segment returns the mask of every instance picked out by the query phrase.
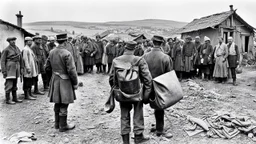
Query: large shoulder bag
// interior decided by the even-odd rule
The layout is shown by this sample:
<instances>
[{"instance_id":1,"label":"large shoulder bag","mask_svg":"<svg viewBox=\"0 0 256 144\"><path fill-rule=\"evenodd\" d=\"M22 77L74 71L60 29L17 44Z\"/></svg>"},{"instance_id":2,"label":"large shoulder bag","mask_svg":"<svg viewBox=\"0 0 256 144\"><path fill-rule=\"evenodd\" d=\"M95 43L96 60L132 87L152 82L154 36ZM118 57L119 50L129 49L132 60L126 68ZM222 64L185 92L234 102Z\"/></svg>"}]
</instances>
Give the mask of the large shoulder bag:
<instances>
[{"instance_id":1,"label":"large shoulder bag","mask_svg":"<svg viewBox=\"0 0 256 144\"><path fill-rule=\"evenodd\" d=\"M178 79L175 72L173 70L169 72L159 76L153 79L153 94L152 92L153 97L150 98L150 104L151 108L156 109L165 109L175 104L180 101L183 97L183 93L182 88Z\"/></svg>"}]
</instances>

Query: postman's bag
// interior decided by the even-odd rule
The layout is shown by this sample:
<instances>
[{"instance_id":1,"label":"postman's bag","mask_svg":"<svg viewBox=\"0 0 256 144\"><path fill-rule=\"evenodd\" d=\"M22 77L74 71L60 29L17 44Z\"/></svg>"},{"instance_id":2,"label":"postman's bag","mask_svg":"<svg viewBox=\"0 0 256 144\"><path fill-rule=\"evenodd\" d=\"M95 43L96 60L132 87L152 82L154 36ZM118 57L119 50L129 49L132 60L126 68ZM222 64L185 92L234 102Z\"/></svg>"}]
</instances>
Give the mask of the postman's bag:
<instances>
[{"instance_id":1,"label":"postman's bag","mask_svg":"<svg viewBox=\"0 0 256 144\"><path fill-rule=\"evenodd\" d=\"M142 94L143 90L142 89L143 87L140 80L139 75L139 70L138 63L141 58L133 56L131 62L122 62L120 61L116 63L115 68L115 74L118 86L114 89L114 94L117 101L122 102L137 102L142 100Z\"/></svg>"},{"instance_id":2,"label":"postman's bag","mask_svg":"<svg viewBox=\"0 0 256 144\"><path fill-rule=\"evenodd\" d=\"M153 79L153 94L152 92L153 97L150 98L150 106L154 109L165 109L175 104L183 98L183 93L182 88L178 79L175 72L173 70L169 72L159 76Z\"/></svg>"}]
</instances>

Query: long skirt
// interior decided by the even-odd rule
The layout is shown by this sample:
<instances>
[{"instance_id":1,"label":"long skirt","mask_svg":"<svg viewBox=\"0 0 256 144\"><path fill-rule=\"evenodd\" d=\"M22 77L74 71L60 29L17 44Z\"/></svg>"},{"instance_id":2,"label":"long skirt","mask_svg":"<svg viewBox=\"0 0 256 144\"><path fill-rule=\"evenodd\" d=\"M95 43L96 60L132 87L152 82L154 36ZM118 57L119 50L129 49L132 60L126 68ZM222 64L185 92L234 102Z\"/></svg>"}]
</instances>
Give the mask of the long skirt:
<instances>
[{"instance_id":1,"label":"long skirt","mask_svg":"<svg viewBox=\"0 0 256 144\"><path fill-rule=\"evenodd\" d=\"M194 70L193 62L193 58L192 60L193 57L189 57L185 56L185 72L190 72Z\"/></svg>"},{"instance_id":2,"label":"long skirt","mask_svg":"<svg viewBox=\"0 0 256 144\"><path fill-rule=\"evenodd\" d=\"M221 57L217 57L216 59L213 75L213 77L218 78L227 78L228 76L228 64L227 60L224 62L223 63L224 58L222 55Z\"/></svg>"},{"instance_id":3,"label":"long skirt","mask_svg":"<svg viewBox=\"0 0 256 144\"><path fill-rule=\"evenodd\" d=\"M107 65L108 63L108 57L104 52L102 58L102 63L103 65Z\"/></svg>"},{"instance_id":4,"label":"long skirt","mask_svg":"<svg viewBox=\"0 0 256 144\"><path fill-rule=\"evenodd\" d=\"M84 63L86 66L90 66L95 65L95 58L90 56L91 55L87 54L85 56Z\"/></svg>"},{"instance_id":5,"label":"long skirt","mask_svg":"<svg viewBox=\"0 0 256 144\"><path fill-rule=\"evenodd\" d=\"M81 55L78 56L77 67L77 73L79 74L83 74L84 72L83 61Z\"/></svg>"},{"instance_id":6,"label":"long skirt","mask_svg":"<svg viewBox=\"0 0 256 144\"><path fill-rule=\"evenodd\" d=\"M182 59L181 55L177 55L175 58L174 65L174 70L177 71L184 71L184 63Z\"/></svg>"}]
</instances>

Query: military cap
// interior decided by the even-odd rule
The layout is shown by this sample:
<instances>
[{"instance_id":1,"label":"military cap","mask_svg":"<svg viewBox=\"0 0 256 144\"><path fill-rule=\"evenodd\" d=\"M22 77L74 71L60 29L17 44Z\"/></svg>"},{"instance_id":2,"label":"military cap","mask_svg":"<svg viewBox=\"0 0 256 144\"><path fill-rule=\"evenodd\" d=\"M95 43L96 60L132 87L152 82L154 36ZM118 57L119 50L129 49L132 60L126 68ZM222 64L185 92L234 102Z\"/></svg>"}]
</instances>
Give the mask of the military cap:
<instances>
[{"instance_id":1,"label":"military cap","mask_svg":"<svg viewBox=\"0 0 256 144\"><path fill-rule=\"evenodd\" d=\"M33 40L39 39L43 39L38 35L37 35L33 37Z\"/></svg>"},{"instance_id":2,"label":"military cap","mask_svg":"<svg viewBox=\"0 0 256 144\"><path fill-rule=\"evenodd\" d=\"M7 40L9 42L13 40L16 40L18 38L14 37L8 37Z\"/></svg>"},{"instance_id":3,"label":"military cap","mask_svg":"<svg viewBox=\"0 0 256 144\"><path fill-rule=\"evenodd\" d=\"M137 44L135 41L128 41L124 44L126 44L125 47L126 49L130 50L134 50Z\"/></svg>"},{"instance_id":4,"label":"military cap","mask_svg":"<svg viewBox=\"0 0 256 144\"><path fill-rule=\"evenodd\" d=\"M57 41L67 40L67 34L58 34L60 35L56 35Z\"/></svg>"},{"instance_id":5,"label":"military cap","mask_svg":"<svg viewBox=\"0 0 256 144\"><path fill-rule=\"evenodd\" d=\"M152 37L152 41L156 41L164 43L163 42L165 41L163 37L161 36L155 35Z\"/></svg>"}]
</instances>

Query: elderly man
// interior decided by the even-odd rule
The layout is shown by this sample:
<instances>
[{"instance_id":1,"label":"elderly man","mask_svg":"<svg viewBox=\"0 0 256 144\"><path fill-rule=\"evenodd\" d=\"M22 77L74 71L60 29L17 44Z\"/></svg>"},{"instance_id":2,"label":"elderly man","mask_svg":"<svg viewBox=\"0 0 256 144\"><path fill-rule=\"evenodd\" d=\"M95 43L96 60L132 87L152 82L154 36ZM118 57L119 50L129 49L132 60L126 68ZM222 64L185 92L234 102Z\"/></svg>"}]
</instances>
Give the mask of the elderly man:
<instances>
[{"instance_id":1,"label":"elderly man","mask_svg":"<svg viewBox=\"0 0 256 144\"><path fill-rule=\"evenodd\" d=\"M31 51L32 39L31 37L26 37L25 40L25 46L22 52L23 68L22 67L23 73L23 77L24 81L23 83L23 87L25 98L25 99L30 100L35 100L35 99L31 92L31 88L33 84L33 80L38 76L38 66L36 62L36 57L32 50Z\"/></svg>"},{"instance_id":2,"label":"elderly man","mask_svg":"<svg viewBox=\"0 0 256 144\"><path fill-rule=\"evenodd\" d=\"M173 68L171 57L170 57L161 50L162 43L164 42L164 38L162 36L158 36L154 35L152 39L153 40L154 48L152 48L152 50L144 55L144 59L145 59L148 65L150 73L151 73L152 77L153 78L157 77L172 70ZM156 135L159 136L163 136L167 138L171 138L172 136L172 134L164 132L164 110L155 110L154 112L156 123L156 127L151 129L151 131L156 131Z\"/></svg>"},{"instance_id":3,"label":"elderly man","mask_svg":"<svg viewBox=\"0 0 256 144\"><path fill-rule=\"evenodd\" d=\"M31 47L31 48L34 53L35 54L38 66L38 74L42 74L42 73L44 74L45 73L44 66L46 59L44 58L46 58L44 50L41 45L42 41L42 38L41 37L37 35L38 36L33 37L34 44ZM44 95L44 93L39 90L38 85L38 75L35 79L34 84L34 92L35 94Z\"/></svg>"},{"instance_id":4,"label":"elderly man","mask_svg":"<svg viewBox=\"0 0 256 144\"><path fill-rule=\"evenodd\" d=\"M238 47L233 41L233 38L232 37L228 37L228 46L227 44L228 50L228 60L229 68L230 68L233 81L233 85L236 86L237 86L236 79L236 68L239 63L240 55Z\"/></svg>"},{"instance_id":5,"label":"elderly man","mask_svg":"<svg viewBox=\"0 0 256 144\"><path fill-rule=\"evenodd\" d=\"M8 45L2 52L1 61L1 67L3 75L4 78L6 79L5 84L5 90L6 104L10 104L21 103L22 101L17 98L17 80L20 75L20 69L21 53L20 49L16 46L15 41L16 43L16 38L14 37L10 37L6 39L9 43L9 47ZM10 92L12 92L12 93L13 98L11 102L10 97Z\"/></svg>"},{"instance_id":6,"label":"elderly man","mask_svg":"<svg viewBox=\"0 0 256 144\"><path fill-rule=\"evenodd\" d=\"M73 58L71 54L67 49L67 34L59 34L61 35L57 35L57 41L59 44L56 48L51 51L48 58L46 63L45 70L48 71L52 72L52 78L50 86L50 90L48 95L50 98L50 102L51 102L55 103L54 107L55 117L55 128L62 132L76 128L75 127L75 125L67 124L67 121L68 107L70 103L73 103L76 98L75 91L73 90L77 89L78 80L77 75L75 64Z\"/></svg>"},{"instance_id":7,"label":"elderly man","mask_svg":"<svg viewBox=\"0 0 256 144\"><path fill-rule=\"evenodd\" d=\"M123 55L118 57L114 58L113 63L111 70L112 70L110 77L110 83L112 87L118 87L120 88L125 86L127 90L129 86L125 85L122 86L122 82L121 82L118 74L117 74L120 67L124 67L128 65L133 65L138 67L138 72L139 78L145 87L140 89L144 89L144 92L139 93L140 97L142 97L142 101L125 101L127 102L120 101L121 117L121 133L123 141L124 144L130 144L129 140L130 138L129 134L131 130L130 123L131 125L130 119L131 119L130 115L130 111L134 108L134 114L133 119L134 129L135 138L134 136L135 144L136 144L144 142L149 140L149 138L144 136L143 131L144 133L144 127L143 106L143 102L148 104L149 100L149 95L151 91L152 82L152 78L149 71L148 66L145 60L144 59L134 55L135 48L137 43L133 41L128 41L130 42L126 42L125 50ZM135 95L131 92L128 92L130 93L126 95Z\"/></svg>"},{"instance_id":8,"label":"elderly man","mask_svg":"<svg viewBox=\"0 0 256 144\"><path fill-rule=\"evenodd\" d=\"M186 41L184 45L183 44L183 48L182 52L183 54L183 58L185 71L188 75L190 79L191 78L195 75L193 75L194 67L194 62L193 64L194 57L196 53L195 52L195 45L192 41L192 40L191 36L187 36L189 37L186 37Z\"/></svg>"}]
</instances>

